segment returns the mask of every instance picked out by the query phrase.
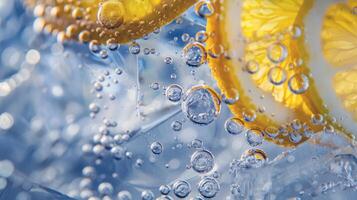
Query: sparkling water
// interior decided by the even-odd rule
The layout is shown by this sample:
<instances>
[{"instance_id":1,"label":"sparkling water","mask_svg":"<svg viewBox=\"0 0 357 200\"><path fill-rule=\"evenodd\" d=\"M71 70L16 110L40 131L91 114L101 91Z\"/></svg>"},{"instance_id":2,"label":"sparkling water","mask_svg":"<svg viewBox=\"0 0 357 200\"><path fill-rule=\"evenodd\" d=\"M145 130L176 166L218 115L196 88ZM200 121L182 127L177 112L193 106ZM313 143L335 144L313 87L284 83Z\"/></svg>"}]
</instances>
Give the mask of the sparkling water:
<instances>
[{"instance_id":1,"label":"sparkling water","mask_svg":"<svg viewBox=\"0 0 357 200\"><path fill-rule=\"evenodd\" d=\"M207 65L207 53L203 44L209 36L205 31L205 17L211 16L214 11L210 1L202 1L171 23L138 40L121 46L109 41L106 46L93 41L83 45L73 41L61 43L48 34L35 32L33 28L33 13L25 9L21 0L0 1L0 199L13 200L43 200L53 199L64 200L81 199L94 200L101 199L136 200L207 199L227 200L246 199L357 199L357 152L355 147L329 129L327 134L312 134L300 123L295 120L292 126L312 138L295 149L287 149L265 141L263 135L275 140L280 132L276 127L267 127L264 131L256 129L246 129L244 123L255 122L257 110L245 110L242 114L244 121L232 116L228 107L245 96L237 93L229 98L221 94ZM273 66L269 72L269 81L276 85L288 82L290 89L296 93L304 93L309 87L309 77L302 73L288 78L280 66ZM277 65L286 59L286 46L274 42L267 53L268 58ZM244 68L251 74L259 73L259 66L252 61ZM290 34L297 39L301 34L301 27L291 27ZM298 144L302 135L288 132L291 141ZM314 115L311 120L315 124L323 124L324 116ZM119 21L105 26L118 26L123 22Z\"/></svg>"}]
</instances>

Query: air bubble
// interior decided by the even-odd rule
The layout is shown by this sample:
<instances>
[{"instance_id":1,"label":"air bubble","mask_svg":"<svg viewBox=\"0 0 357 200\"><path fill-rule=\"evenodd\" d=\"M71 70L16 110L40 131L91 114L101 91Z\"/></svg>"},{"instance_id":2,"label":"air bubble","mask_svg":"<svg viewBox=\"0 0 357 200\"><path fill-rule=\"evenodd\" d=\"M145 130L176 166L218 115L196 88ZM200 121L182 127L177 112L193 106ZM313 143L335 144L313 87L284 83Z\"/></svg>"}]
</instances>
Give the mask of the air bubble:
<instances>
[{"instance_id":1,"label":"air bubble","mask_svg":"<svg viewBox=\"0 0 357 200\"><path fill-rule=\"evenodd\" d=\"M290 26L288 30L289 32L289 33L293 39L296 39L300 37L302 33L301 28L299 26L295 25L291 26Z\"/></svg>"},{"instance_id":2,"label":"air bubble","mask_svg":"<svg viewBox=\"0 0 357 200\"><path fill-rule=\"evenodd\" d=\"M184 33L183 35L182 33L181 40L184 42L188 42L190 38L190 35L188 33Z\"/></svg>"},{"instance_id":3,"label":"air bubble","mask_svg":"<svg viewBox=\"0 0 357 200\"><path fill-rule=\"evenodd\" d=\"M157 142L153 142L150 146L150 148L152 152L152 153L157 154L161 154L163 150L163 147L161 143Z\"/></svg>"},{"instance_id":4,"label":"air bubble","mask_svg":"<svg viewBox=\"0 0 357 200\"><path fill-rule=\"evenodd\" d=\"M154 200L154 195L152 191L148 190L144 190L141 194L141 199L144 200Z\"/></svg>"},{"instance_id":5,"label":"air bubble","mask_svg":"<svg viewBox=\"0 0 357 200\"><path fill-rule=\"evenodd\" d=\"M268 76L270 82L274 85L279 85L283 84L286 80L286 78L287 78L285 69L284 69L280 67L273 67L269 69Z\"/></svg>"},{"instance_id":6,"label":"air bubble","mask_svg":"<svg viewBox=\"0 0 357 200\"><path fill-rule=\"evenodd\" d=\"M243 133L244 128L244 124L240 119L236 118L232 118L228 119L225 123L225 129L229 134L233 135L237 135L241 133L242 131Z\"/></svg>"},{"instance_id":7,"label":"air bubble","mask_svg":"<svg viewBox=\"0 0 357 200\"><path fill-rule=\"evenodd\" d=\"M105 27L109 29L111 29L116 28L122 25L124 21L125 11L124 7L122 3L117 1L106 1L100 5L97 16L97 18L100 24Z\"/></svg>"},{"instance_id":8,"label":"air bubble","mask_svg":"<svg viewBox=\"0 0 357 200\"><path fill-rule=\"evenodd\" d=\"M104 182L100 184L99 184L98 188L98 192L103 195L111 195L113 192L113 187L110 183Z\"/></svg>"},{"instance_id":9,"label":"air bubble","mask_svg":"<svg viewBox=\"0 0 357 200\"><path fill-rule=\"evenodd\" d=\"M258 168L264 165L267 159L267 155L263 150L257 149L248 149L250 150L246 150L241 156L241 166L245 168Z\"/></svg>"},{"instance_id":10,"label":"air bubble","mask_svg":"<svg viewBox=\"0 0 357 200\"><path fill-rule=\"evenodd\" d=\"M190 89L186 94L183 100L182 106L182 110L189 119L193 122L202 125L206 125L211 123L217 118L220 113L221 107L221 99L214 90L207 86L195 86Z\"/></svg>"},{"instance_id":11,"label":"air bubble","mask_svg":"<svg viewBox=\"0 0 357 200\"><path fill-rule=\"evenodd\" d=\"M168 87L166 90L165 94L168 100L172 102L177 102L181 100L183 92L183 90L181 86L176 84L173 84L169 86Z\"/></svg>"},{"instance_id":12,"label":"air bubble","mask_svg":"<svg viewBox=\"0 0 357 200\"><path fill-rule=\"evenodd\" d=\"M273 139L277 137L279 133L279 129L273 126L270 126L266 128L265 129L264 131L267 136Z\"/></svg>"},{"instance_id":13,"label":"air bubble","mask_svg":"<svg viewBox=\"0 0 357 200\"><path fill-rule=\"evenodd\" d=\"M214 8L212 2L207 0L202 0L198 2L195 6L195 11L198 16L203 17L208 17L213 15L214 13Z\"/></svg>"},{"instance_id":14,"label":"air bubble","mask_svg":"<svg viewBox=\"0 0 357 200\"><path fill-rule=\"evenodd\" d=\"M182 128L182 123L179 121L174 121L173 123L172 121L171 128L175 131L180 131Z\"/></svg>"},{"instance_id":15,"label":"air bubble","mask_svg":"<svg viewBox=\"0 0 357 200\"><path fill-rule=\"evenodd\" d=\"M0 115L0 129L4 130L8 130L13 127L14 121L13 116L9 113L5 112Z\"/></svg>"},{"instance_id":16,"label":"air bubble","mask_svg":"<svg viewBox=\"0 0 357 200\"><path fill-rule=\"evenodd\" d=\"M189 183L185 181L176 181L173 186L173 190L175 195L180 198L184 198L188 196L189 195L191 191L191 187Z\"/></svg>"},{"instance_id":17,"label":"air bubble","mask_svg":"<svg viewBox=\"0 0 357 200\"><path fill-rule=\"evenodd\" d=\"M118 200L132 200L132 196L130 192L128 191L120 191L117 196L118 198Z\"/></svg>"},{"instance_id":18,"label":"air bubble","mask_svg":"<svg viewBox=\"0 0 357 200\"><path fill-rule=\"evenodd\" d=\"M172 64L173 62L173 58L171 57L165 57L164 62L167 64Z\"/></svg>"},{"instance_id":19,"label":"air bubble","mask_svg":"<svg viewBox=\"0 0 357 200\"><path fill-rule=\"evenodd\" d=\"M211 177L205 177L199 182L198 186L198 190L200 194L204 197L208 198L212 198L216 196L216 195L219 191L220 190L220 186L217 180Z\"/></svg>"},{"instance_id":20,"label":"air bubble","mask_svg":"<svg viewBox=\"0 0 357 200\"><path fill-rule=\"evenodd\" d=\"M250 146L254 147L262 144L264 136L263 134L260 130L256 129L251 129L246 132L246 139Z\"/></svg>"},{"instance_id":21,"label":"air bubble","mask_svg":"<svg viewBox=\"0 0 357 200\"><path fill-rule=\"evenodd\" d=\"M132 42L129 47L129 52L134 55L136 55L140 53L141 49L140 45L138 43L134 42Z\"/></svg>"},{"instance_id":22,"label":"air bubble","mask_svg":"<svg viewBox=\"0 0 357 200\"><path fill-rule=\"evenodd\" d=\"M275 64L278 64L282 62L286 59L288 55L288 51L285 45L284 45L280 43L275 43L268 47L267 52L267 56L270 61Z\"/></svg>"},{"instance_id":23,"label":"air bubble","mask_svg":"<svg viewBox=\"0 0 357 200\"><path fill-rule=\"evenodd\" d=\"M193 170L199 173L207 173L213 169L214 165L214 158L211 152L210 152L206 150L198 150L200 151L196 151L191 157L191 161L190 162Z\"/></svg>"},{"instance_id":24,"label":"air bubble","mask_svg":"<svg viewBox=\"0 0 357 200\"><path fill-rule=\"evenodd\" d=\"M290 141L296 144L300 142L301 142L302 138L302 135L300 133L296 132L293 132L289 134L289 137Z\"/></svg>"},{"instance_id":25,"label":"air bubble","mask_svg":"<svg viewBox=\"0 0 357 200\"><path fill-rule=\"evenodd\" d=\"M248 110L243 111L243 114L242 112L244 120L248 122L252 122L255 121L256 117L256 113L255 111L251 109L246 109Z\"/></svg>"},{"instance_id":26,"label":"air bubble","mask_svg":"<svg viewBox=\"0 0 357 200\"><path fill-rule=\"evenodd\" d=\"M159 188L160 193L164 195L165 195L169 194L171 190L170 186L166 185L161 185Z\"/></svg>"},{"instance_id":27,"label":"air bubble","mask_svg":"<svg viewBox=\"0 0 357 200\"><path fill-rule=\"evenodd\" d=\"M306 92L308 90L309 86L309 78L304 74L295 74L289 79L288 84L290 91L294 93L295 94L302 94Z\"/></svg>"},{"instance_id":28,"label":"air bubble","mask_svg":"<svg viewBox=\"0 0 357 200\"><path fill-rule=\"evenodd\" d=\"M258 72L259 70L259 64L255 61L251 60L253 61L248 61L245 66L245 70L250 74L254 74Z\"/></svg>"},{"instance_id":29,"label":"air bubble","mask_svg":"<svg viewBox=\"0 0 357 200\"><path fill-rule=\"evenodd\" d=\"M230 91L232 92L231 96L229 96L229 97L224 94L221 95L222 97L223 102L228 105L232 105L236 103L239 100L240 96L238 92L239 91L234 90Z\"/></svg>"},{"instance_id":30,"label":"air bubble","mask_svg":"<svg viewBox=\"0 0 357 200\"><path fill-rule=\"evenodd\" d=\"M314 114L311 116L311 120L314 125L322 125L324 123L324 119L323 115L319 114Z\"/></svg>"},{"instance_id":31,"label":"air bubble","mask_svg":"<svg viewBox=\"0 0 357 200\"><path fill-rule=\"evenodd\" d=\"M197 42L193 42L186 45L183 50L183 55L186 61L186 64L192 67L198 67L203 64L206 63L207 59L207 54L204 46L201 44Z\"/></svg>"},{"instance_id":32,"label":"air bubble","mask_svg":"<svg viewBox=\"0 0 357 200\"><path fill-rule=\"evenodd\" d=\"M206 31L202 30L203 31L198 31L195 36L195 40L200 43L203 43L207 41L208 37L208 35Z\"/></svg>"},{"instance_id":33,"label":"air bubble","mask_svg":"<svg viewBox=\"0 0 357 200\"><path fill-rule=\"evenodd\" d=\"M155 83L157 82L153 83L150 85L150 88L154 90L158 90L160 87L159 83Z\"/></svg>"}]
</instances>

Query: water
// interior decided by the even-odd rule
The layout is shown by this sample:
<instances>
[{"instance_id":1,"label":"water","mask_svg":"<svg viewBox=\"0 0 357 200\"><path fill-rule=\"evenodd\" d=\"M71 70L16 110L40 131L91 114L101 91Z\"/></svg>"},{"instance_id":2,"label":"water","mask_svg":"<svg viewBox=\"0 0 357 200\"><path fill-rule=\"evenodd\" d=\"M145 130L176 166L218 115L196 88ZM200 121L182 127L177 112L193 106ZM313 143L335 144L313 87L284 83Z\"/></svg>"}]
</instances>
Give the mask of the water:
<instances>
[{"instance_id":1,"label":"water","mask_svg":"<svg viewBox=\"0 0 357 200\"><path fill-rule=\"evenodd\" d=\"M267 127L263 130L245 129L243 125L257 121L260 113L256 110L239 110L245 122L233 118L228 107L244 98L245 94L237 94L227 97L223 95L212 78L206 62L208 54L202 47L209 36L205 31L205 18L211 15L210 5L205 4L187 11L184 15L168 25L144 37L126 45L116 45L111 41L105 41L106 46L94 41L87 44L80 44L75 42L57 43L57 38L33 31L31 13L25 11L20 1L10 0L5 3L0 2L0 193L0 199L56 199L60 200L89 199L151 200L156 199L300 199L352 199L356 196L357 181L356 148L326 128L330 134L311 135L311 140L292 150L274 145L262 139L264 134L276 140L280 133L278 127ZM303 94L310 84L295 84L306 79L303 75L288 77L281 76L281 69L273 66L270 81L278 85L288 82L292 91ZM272 47L271 58L275 63L284 62L284 48ZM313 124L324 125L325 117L317 114L310 117ZM112 21L102 16L102 23L109 27L122 25L120 21ZM298 38L301 30L297 27L292 27L290 36ZM303 132L304 124L296 122L288 125ZM299 143L299 134L288 132L291 141ZM254 75L260 72L253 64L250 69Z\"/></svg>"}]
</instances>

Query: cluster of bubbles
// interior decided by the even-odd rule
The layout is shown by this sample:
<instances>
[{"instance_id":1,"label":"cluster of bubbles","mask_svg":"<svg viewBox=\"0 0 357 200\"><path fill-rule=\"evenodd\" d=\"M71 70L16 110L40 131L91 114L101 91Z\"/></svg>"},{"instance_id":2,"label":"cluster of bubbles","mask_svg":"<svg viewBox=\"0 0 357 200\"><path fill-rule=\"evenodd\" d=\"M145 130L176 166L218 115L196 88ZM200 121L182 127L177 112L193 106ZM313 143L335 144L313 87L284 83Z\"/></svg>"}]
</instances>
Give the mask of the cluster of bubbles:
<instances>
[{"instance_id":1,"label":"cluster of bubbles","mask_svg":"<svg viewBox=\"0 0 357 200\"><path fill-rule=\"evenodd\" d=\"M234 159L230 164L230 173L234 176L240 176L245 170L261 168L262 167L268 162L268 156L263 150L255 148L254 148L246 150L241 156L240 159Z\"/></svg>"}]
</instances>

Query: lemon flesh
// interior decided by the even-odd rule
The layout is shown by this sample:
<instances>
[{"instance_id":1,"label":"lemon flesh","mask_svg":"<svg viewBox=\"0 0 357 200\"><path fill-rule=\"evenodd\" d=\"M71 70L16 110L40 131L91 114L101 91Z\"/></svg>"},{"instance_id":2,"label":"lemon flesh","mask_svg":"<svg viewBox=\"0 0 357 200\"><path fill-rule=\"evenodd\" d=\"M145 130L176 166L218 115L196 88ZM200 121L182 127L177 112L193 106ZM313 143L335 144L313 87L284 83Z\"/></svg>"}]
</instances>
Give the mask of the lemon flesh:
<instances>
[{"instance_id":1,"label":"lemon flesh","mask_svg":"<svg viewBox=\"0 0 357 200\"><path fill-rule=\"evenodd\" d=\"M320 0L316 0L316 4L320 5L313 8L310 15L305 19L306 29L306 41L309 54L314 59L310 59L309 64L313 78L314 78L316 87L319 88L319 94L323 100L324 105L329 109L330 113L335 119L340 126L352 133L351 138L355 139L357 127L357 94L356 85L357 75L356 71L357 65L357 16L355 10L357 5L357 1L337 1L328 0L324 1Z\"/></svg>"}]
</instances>

